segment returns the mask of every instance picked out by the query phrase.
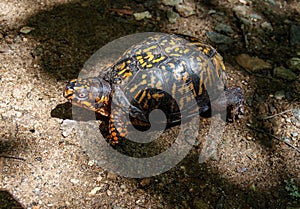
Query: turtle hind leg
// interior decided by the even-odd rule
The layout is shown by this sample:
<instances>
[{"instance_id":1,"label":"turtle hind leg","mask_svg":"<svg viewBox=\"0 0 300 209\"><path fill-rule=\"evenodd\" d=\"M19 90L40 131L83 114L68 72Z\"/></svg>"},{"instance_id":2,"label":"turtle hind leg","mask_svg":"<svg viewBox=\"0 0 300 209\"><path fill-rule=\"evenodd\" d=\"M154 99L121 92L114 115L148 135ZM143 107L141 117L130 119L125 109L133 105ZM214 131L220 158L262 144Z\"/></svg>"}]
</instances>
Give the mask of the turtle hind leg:
<instances>
[{"instance_id":1,"label":"turtle hind leg","mask_svg":"<svg viewBox=\"0 0 300 209\"><path fill-rule=\"evenodd\" d=\"M226 88L225 92L227 103L227 107L232 107L232 116L234 117L239 115L244 114L244 98L242 89L239 87L231 87L227 89Z\"/></svg>"}]
</instances>

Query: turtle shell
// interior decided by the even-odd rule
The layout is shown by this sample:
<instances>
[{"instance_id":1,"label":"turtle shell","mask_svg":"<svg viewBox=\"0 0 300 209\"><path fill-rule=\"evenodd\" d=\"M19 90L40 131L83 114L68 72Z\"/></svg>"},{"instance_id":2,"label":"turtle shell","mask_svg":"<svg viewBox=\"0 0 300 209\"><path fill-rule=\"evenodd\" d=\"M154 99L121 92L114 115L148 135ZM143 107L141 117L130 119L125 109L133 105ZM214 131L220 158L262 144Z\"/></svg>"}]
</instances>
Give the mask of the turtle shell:
<instances>
[{"instance_id":1,"label":"turtle shell","mask_svg":"<svg viewBox=\"0 0 300 209\"><path fill-rule=\"evenodd\" d=\"M116 84L132 105L145 114L146 114L157 108L162 109L168 117L168 122L175 122L181 119L181 115L189 116L199 112L203 112L209 109L210 100L218 97L220 91L224 90L226 74L222 58L211 46L200 43L197 39L191 37L165 34L152 36L140 43L129 48L119 59L104 76L104 79L111 83L112 87Z\"/></svg>"}]
</instances>

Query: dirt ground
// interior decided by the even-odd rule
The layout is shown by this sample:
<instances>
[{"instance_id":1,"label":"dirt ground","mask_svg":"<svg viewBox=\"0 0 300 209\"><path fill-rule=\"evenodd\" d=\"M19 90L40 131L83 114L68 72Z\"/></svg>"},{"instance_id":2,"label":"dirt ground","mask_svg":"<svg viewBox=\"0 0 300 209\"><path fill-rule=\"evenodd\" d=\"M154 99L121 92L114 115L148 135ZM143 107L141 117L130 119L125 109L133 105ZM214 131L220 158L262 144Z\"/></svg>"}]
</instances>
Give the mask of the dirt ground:
<instances>
[{"instance_id":1,"label":"dirt ground","mask_svg":"<svg viewBox=\"0 0 300 209\"><path fill-rule=\"evenodd\" d=\"M56 0L0 0L0 135L0 208L111 208L115 209L136 208L194 208L198 209L265 208L295 209L300 207L300 54L300 2L296 0L248 0L204 1L188 0L136 1ZM203 163L199 163L199 154L206 142L202 141L208 133L209 126L214 118L203 118L200 123L199 135L196 144L187 156L176 166L163 174L146 178L127 178L105 170L91 159L81 142L80 131L74 128L71 106L62 95L66 81L76 77L89 57L104 45L117 38L133 33L149 31L186 34L197 37L214 46L223 57L229 75L228 86L241 86L245 95L245 114L235 121L226 123L222 139L216 149L216 153ZM172 127L162 136L164 141L172 140L176 135L176 127ZM146 10L150 13L137 20L137 15L143 15ZM84 120L77 123L85 124Z\"/></svg>"}]
</instances>

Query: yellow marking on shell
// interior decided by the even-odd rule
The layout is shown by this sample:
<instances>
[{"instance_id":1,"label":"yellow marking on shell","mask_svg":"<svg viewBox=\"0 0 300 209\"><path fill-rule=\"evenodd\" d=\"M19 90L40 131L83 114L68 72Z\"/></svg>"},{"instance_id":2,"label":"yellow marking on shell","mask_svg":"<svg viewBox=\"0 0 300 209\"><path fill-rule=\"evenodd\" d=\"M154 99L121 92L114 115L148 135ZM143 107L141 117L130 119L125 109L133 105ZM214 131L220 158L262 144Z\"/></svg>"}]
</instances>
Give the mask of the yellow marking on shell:
<instances>
[{"instance_id":1,"label":"yellow marking on shell","mask_svg":"<svg viewBox=\"0 0 300 209\"><path fill-rule=\"evenodd\" d=\"M173 97L175 96L177 91L177 87L176 83L173 83L171 92Z\"/></svg>"},{"instance_id":2,"label":"yellow marking on shell","mask_svg":"<svg viewBox=\"0 0 300 209\"><path fill-rule=\"evenodd\" d=\"M140 98L139 99L138 103L141 103L145 97L147 92L145 91L144 90Z\"/></svg>"},{"instance_id":3,"label":"yellow marking on shell","mask_svg":"<svg viewBox=\"0 0 300 209\"><path fill-rule=\"evenodd\" d=\"M169 64L168 62L169 67L174 69L175 68L175 64L170 62Z\"/></svg>"},{"instance_id":4,"label":"yellow marking on shell","mask_svg":"<svg viewBox=\"0 0 300 209\"><path fill-rule=\"evenodd\" d=\"M151 64L146 65L147 68L150 68L154 65Z\"/></svg>"},{"instance_id":5,"label":"yellow marking on shell","mask_svg":"<svg viewBox=\"0 0 300 209\"><path fill-rule=\"evenodd\" d=\"M148 52L146 57L144 58L147 58L148 61L152 61L154 59L154 55L150 52Z\"/></svg>"},{"instance_id":6,"label":"yellow marking on shell","mask_svg":"<svg viewBox=\"0 0 300 209\"><path fill-rule=\"evenodd\" d=\"M142 77L142 79L145 79L147 76L147 74L143 74Z\"/></svg>"},{"instance_id":7,"label":"yellow marking on shell","mask_svg":"<svg viewBox=\"0 0 300 209\"><path fill-rule=\"evenodd\" d=\"M176 52L177 52L181 49L178 47L177 47L173 50Z\"/></svg>"},{"instance_id":8,"label":"yellow marking on shell","mask_svg":"<svg viewBox=\"0 0 300 209\"><path fill-rule=\"evenodd\" d=\"M130 89L130 93L132 93L140 86L136 84L137 85L135 85L131 88ZM136 94L135 97L137 96Z\"/></svg>"},{"instance_id":9,"label":"yellow marking on shell","mask_svg":"<svg viewBox=\"0 0 300 209\"><path fill-rule=\"evenodd\" d=\"M162 57L157 58L152 61L152 63L157 63L164 60L165 58L165 56L160 56Z\"/></svg>"},{"instance_id":10,"label":"yellow marking on shell","mask_svg":"<svg viewBox=\"0 0 300 209\"><path fill-rule=\"evenodd\" d=\"M138 60L143 59L143 56L140 55L138 56L137 57Z\"/></svg>"},{"instance_id":11,"label":"yellow marking on shell","mask_svg":"<svg viewBox=\"0 0 300 209\"><path fill-rule=\"evenodd\" d=\"M145 62L140 64L142 65L140 66L144 67L148 64Z\"/></svg>"},{"instance_id":12,"label":"yellow marking on shell","mask_svg":"<svg viewBox=\"0 0 300 209\"><path fill-rule=\"evenodd\" d=\"M132 72L130 71L129 71L125 73L124 76L125 77L127 77L132 76Z\"/></svg>"},{"instance_id":13,"label":"yellow marking on shell","mask_svg":"<svg viewBox=\"0 0 300 209\"><path fill-rule=\"evenodd\" d=\"M175 45L177 43L173 41L175 40L170 40L169 44L171 45Z\"/></svg>"},{"instance_id":14,"label":"yellow marking on shell","mask_svg":"<svg viewBox=\"0 0 300 209\"><path fill-rule=\"evenodd\" d=\"M179 57L183 55L179 54L171 53L173 54L168 55L170 56L173 57Z\"/></svg>"},{"instance_id":15,"label":"yellow marking on shell","mask_svg":"<svg viewBox=\"0 0 300 209\"><path fill-rule=\"evenodd\" d=\"M155 89L162 89L162 83L163 82L159 81L157 82L155 87L157 88Z\"/></svg>"},{"instance_id":16,"label":"yellow marking on shell","mask_svg":"<svg viewBox=\"0 0 300 209\"><path fill-rule=\"evenodd\" d=\"M142 51L147 52L153 49L158 48L154 45L152 46L147 48Z\"/></svg>"},{"instance_id":17,"label":"yellow marking on shell","mask_svg":"<svg viewBox=\"0 0 300 209\"><path fill-rule=\"evenodd\" d=\"M196 93L193 83L192 82L188 85L189 88L192 92L194 97L198 96L197 95L197 91Z\"/></svg>"},{"instance_id":18,"label":"yellow marking on shell","mask_svg":"<svg viewBox=\"0 0 300 209\"><path fill-rule=\"evenodd\" d=\"M186 49L182 52L185 54L189 52L191 50L187 48L188 49Z\"/></svg>"},{"instance_id":19,"label":"yellow marking on shell","mask_svg":"<svg viewBox=\"0 0 300 209\"><path fill-rule=\"evenodd\" d=\"M165 52L170 53L172 49L171 47L166 47L165 50Z\"/></svg>"},{"instance_id":20,"label":"yellow marking on shell","mask_svg":"<svg viewBox=\"0 0 300 209\"><path fill-rule=\"evenodd\" d=\"M156 100L157 102L160 98L164 97L164 94L154 93L152 96L152 98Z\"/></svg>"},{"instance_id":21,"label":"yellow marking on shell","mask_svg":"<svg viewBox=\"0 0 300 209\"><path fill-rule=\"evenodd\" d=\"M146 85L147 84L147 80L146 79L142 80L139 84L140 85Z\"/></svg>"},{"instance_id":22,"label":"yellow marking on shell","mask_svg":"<svg viewBox=\"0 0 300 209\"><path fill-rule=\"evenodd\" d=\"M149 109L149 107L147 103L145 103L143 107L145 109Z\"/></svg>"},{"instance_id":23,"label":"yellow marking on shell","mask_svg":"<svg viewBox=\"0 0 300 209\"><path fill-rule=\"evenodd\" d=\"M118 72L118 75L122 75L127 69L126 68Z\"/></svg>"},{"instance_id":24,"label":"yellow marking on shell","mask_svg":"<svg viewBox=\"0 0 300 209\"><path fill-rule=\"evenodd\" d=\"M202 51L207 55L209 54L209 50L210 49L206 48Z\"/></svg>"},{"instance_id":25,"label":"yellow marking on shell","mask_svg":"<svg viewBox=\"0 0 300 209\"><path fill-rule=\"evenodd\" d=\"M199 88L198 95L201 95L203 92L202 85L203 87L203 74L201 73L199 77Z\"/></svg>"}]
</instances>

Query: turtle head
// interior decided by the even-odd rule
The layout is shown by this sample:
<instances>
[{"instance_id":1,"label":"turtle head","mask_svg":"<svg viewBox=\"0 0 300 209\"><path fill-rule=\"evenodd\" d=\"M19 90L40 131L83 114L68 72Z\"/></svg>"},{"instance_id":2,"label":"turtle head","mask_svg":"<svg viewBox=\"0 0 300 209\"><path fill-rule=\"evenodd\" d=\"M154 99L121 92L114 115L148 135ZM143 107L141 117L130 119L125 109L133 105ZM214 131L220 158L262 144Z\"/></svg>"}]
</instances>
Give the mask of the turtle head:
<instances>
[{"instance_id":1,"label":"turtle head","mask_svg":"<svg viewBox=\"0 0 300 209\"><path fill-rule=\"evenodd\" d=\"M111 87L109 83L101 78L92 77L90 78L84 78L74 79L68 82L65 89L64 93L64 97L68 99L73 104L99 113L104 116L109 116L109 111Z\"/></svg>"}]
</instances>

